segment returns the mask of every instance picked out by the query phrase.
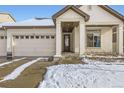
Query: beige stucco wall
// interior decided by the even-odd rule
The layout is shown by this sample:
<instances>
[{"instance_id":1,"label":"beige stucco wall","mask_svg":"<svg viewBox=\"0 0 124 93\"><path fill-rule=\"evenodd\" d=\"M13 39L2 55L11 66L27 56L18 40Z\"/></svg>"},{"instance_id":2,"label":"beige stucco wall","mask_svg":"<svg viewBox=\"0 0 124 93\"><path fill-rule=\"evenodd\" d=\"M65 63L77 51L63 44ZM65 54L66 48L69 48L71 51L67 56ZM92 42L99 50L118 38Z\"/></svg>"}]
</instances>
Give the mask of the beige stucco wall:
<instances>
[{"instance_id":1,"label":"beige stucco wall","mask_svg":"<svg viewBox=\"0 0 124 93\"><path fill-rule=\"evenodd\" d=\"M65 20L68 19L69 20L70 19L74 19L71 21L78 19L82 19L84 17L82 17L78 14L72 10L70 8L69 10L64 13L65 14L60 15L57 19L61 19Z\"/></svg>"},{"instance_id":2,"label":"beige stucco wall","mask_svg":"<svg viewBox=\"0 0 124 93\"><path fill-rule=\"evenodd\" d=\"M63 14L59 16L56 20L58 22L67 22L65 21L70 22L79 22L80 20L84 20L84 18L72 10L70 9Z\"/></svg>"},{"instance_id":3,"label":"beige stucco wall","mask_svg":"<svg viewBox=\"0 0 124 93\"><path fill-rule=\"evenodd\" d=\"M111 14L100 7L96 5L92 5L92 9L90 10L88 9L88 5L83 5L85 6L81 6L79 9L83 11L89 15L90 15L90 19L87 23L86 21L86 24L107 24L105 25L110 24L117 24L122 23L122 21L116 17Z\"/></svg>"},{"instance_id":4,"label":"beige stucco wall","mask_svg":"<svg viewBox=\"0 0 124 93\"><path fill-rule=\"evenodd\" d=\"M14 20L12 18L9 14L0 13L0 23L3 22L14 22Z\"/></svg>"}]
</instances>

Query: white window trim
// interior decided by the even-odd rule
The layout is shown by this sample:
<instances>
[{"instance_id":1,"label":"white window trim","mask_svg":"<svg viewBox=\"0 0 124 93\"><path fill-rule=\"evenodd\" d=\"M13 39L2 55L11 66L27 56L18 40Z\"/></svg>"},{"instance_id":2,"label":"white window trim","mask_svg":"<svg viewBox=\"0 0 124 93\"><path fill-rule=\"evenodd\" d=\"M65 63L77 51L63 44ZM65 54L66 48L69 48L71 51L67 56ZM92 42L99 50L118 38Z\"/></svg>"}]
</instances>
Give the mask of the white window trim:
<instances>
[{"instance_id":1,"label":"white window trim","mask_svg":"<svg viewBox=\"0 0 124 93\"><path fill-rule=\"evenodd\" d=\"M91 30L86 30L86 48L93 49L101 49L101 29L95 29ZM94 32L99 32L100 34L100 47L88 47L87 44L87 34L89 33L93 33ZM94 42L94 37L93 40Z\"/></svg>"}]
</instances>

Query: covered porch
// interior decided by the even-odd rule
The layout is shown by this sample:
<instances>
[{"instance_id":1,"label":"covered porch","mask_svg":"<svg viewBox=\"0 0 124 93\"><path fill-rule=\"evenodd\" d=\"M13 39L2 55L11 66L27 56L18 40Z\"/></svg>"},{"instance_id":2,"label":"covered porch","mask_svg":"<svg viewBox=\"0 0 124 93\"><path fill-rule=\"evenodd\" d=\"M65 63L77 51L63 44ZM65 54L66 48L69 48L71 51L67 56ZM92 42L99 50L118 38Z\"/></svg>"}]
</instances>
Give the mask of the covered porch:
<instances>
[{"instance_id":1,"label":"covered porch","mask_svg":"<svg viewBox=\"0 0 124 93\"><path fill-rule=\"evenodd\" d=\"M61 22L59 26L59 24L55 24L59 27L57 27L56 28L57 32L56 33L56 53L55 57L60 57L63 55L61 54L65 52L78 53L81 57L85 52L86 44L85 35L86 37L85 33L86 34L85 26L83 22L82 23L79 21L68 21L64 22ZM59 29L57 31L57 28Z\"/></svg>"},{"instance_id":2,"label":"covered porch","mask_svg":"<svg viewBox=\"0 0 124 93\"><path fill-rule=\"evenodd\" d=\"M112 25L92 25L80 24L80 22L61 22L60 28L60 32L57 40L57 36L58 35L56 32L56 40L58 43L56 42L56 54L55 56L59 57L63 56L61 55L67 53L72 53L79 54L80 56L80 57L87 54L109 54L114 55L116 54L123 55L123 45L121 45L122 39L118 37L121 35L119 34L123 35L123 33L120 33L120 29L123 28L118 25L110 24ZM58 51L57 49L58 46Z\"/></svg>"}]
</instances>

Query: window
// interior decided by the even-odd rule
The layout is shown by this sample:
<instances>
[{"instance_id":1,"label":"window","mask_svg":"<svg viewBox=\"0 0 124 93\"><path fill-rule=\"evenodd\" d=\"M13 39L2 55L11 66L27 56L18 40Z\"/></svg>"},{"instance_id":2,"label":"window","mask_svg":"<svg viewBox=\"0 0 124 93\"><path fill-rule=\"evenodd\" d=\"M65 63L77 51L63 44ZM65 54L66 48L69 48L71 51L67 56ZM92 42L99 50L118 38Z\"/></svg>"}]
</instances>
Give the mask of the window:
<instances>
[{"instance_id":1,"label":"window","mask_svg":"<svg viewBox=\"0 0 124 93\"><path fill-rule=\"evenodd\" d=\"M46 36L46 39L49 39L49 36Z\"/></svg>"},{"instance_id":2,"label":"window","mask_svg":"<svg viewBox=\"0 0 124 93\"><path fill-rule=\"evenodd\" d=\"M36 39L39 39L39 36L36 36Z\"/></svg>"},{"instance_id":3,"label":"window","mask_svg":"<svg viewBox=\"0 0 124 93\"><path fill-rule=\"evenodd\" d=\"M45 36L41 36L41 39L45 38L43 37Z\"/></svg>"},{"instance_id":4,"label":"window","mask_svg":"<svg viewBox=\"0 0 124 93\"><path fill-rule=\"evenodd\" d=\"M87 47L93 47L93 34L89 34L88 32L87 37Z\"/></svg>"},{"instance_id":5,"label":"window","mask_svg":"<svg viewBox=\"0 0 124 93\"><path fill-rule=\"evenodd\" d=\"M29 36L25 36L26 39L29 39Z\"/></svg>"},{"instance_id":6,"label":"window","mask_svg":"<svg viewBox=\"0 0 124 93\"><path fill-rule=\"evenodd\" d=\"M51 38L52 39L56 38L52 35Z\"/></svg>"},{"instance_id":7,"label":"window","mask_svg":"<svg viewBox=\"0 0 124 93\"><path fill-rule=\"evenodd\" d=\"M5 39L7 39L7 36L5 36Z\"/></svg>"},{"instance_id":8,"label":"window","mask_svg":"<svg viewBox=\"0 0 124 93\"><path fill-rule=\"evenodd\" d=\"M30 36L31 39L34 39L34 36Z\"/></svg>"},{"instance_id":9,"label":"window","mask_svg":"<svg viewBox=\"0 0 124 93\"><path fill-rule=\"evenodd\" d=\"M24 36L20 36L20 39L24 39Z\"/></svg>"},{"instance_id":10,"label":"window","mask_svg":"<svg viewBox=\"0 0 124 93\"><path fill-rule=\"evenodd\" d=\"M0 38L3 39L4 39L4 36L1 36Z\"/></svg>"},{"instance_id":11,"label":"window","mask_svg":"<svg viewBox=\"0 0 124 93\"><path fill-rule=\"evenodd\" d=\"M19 39L19 36L15 36L15 39Z\"/></svg>"},{"instance_id":12,"label":"window","mask_svg":"<svg viewBox=\"0 0 124 93\"><path fill-rule=\"evenodd\" d=\"M117 28L115 26L112 31L113 33L113 37L112 42L115 43L117 42Z\"/></svg>"},{"instance_id":13,"label":"window","mask_svg":"<svg viewBox=\"0 0 124 93\"><path fill-rule=\"evenodd\" d=\"M118 30L117 26L113 26L112 29L112 41L113 53L117 53L117 28Z\"/></svg>"},{"instance_id":14,"label":"window","mask_svg":"<svg viewBox=\"0 0 124 93\"><path fill-rule=\"evenodd\" d=\"M100 31L88 31L87 34L87 47L101 47L101 40Z\"/></svg>"}]
</instances>

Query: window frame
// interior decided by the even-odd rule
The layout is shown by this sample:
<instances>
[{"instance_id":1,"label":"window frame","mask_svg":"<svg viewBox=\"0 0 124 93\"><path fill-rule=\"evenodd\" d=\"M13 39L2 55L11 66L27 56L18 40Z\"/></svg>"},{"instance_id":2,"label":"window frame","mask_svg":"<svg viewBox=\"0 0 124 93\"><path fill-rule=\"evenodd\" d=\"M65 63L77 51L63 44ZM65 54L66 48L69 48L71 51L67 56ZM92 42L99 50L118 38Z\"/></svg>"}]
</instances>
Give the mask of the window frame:
<instances>
[{"instance_id":1,"label":"window frame","mask_svg":"<svg viewBox=\"0 0 124 93\"><path fill-rule=\"evenodd\" d=\"M16 39L20 39L18 35L15 35L14 38Z\"/></svg>"},{"instance_id":2,"label":"window frame","mask_svg":"<svg viewBox=\"0 0 124 93\"><path fill-rule=\"evenodd\" d=\"M0 39L5 39L5 37L4 36L0 36Z\"/></svg>"},{"instance_id":3,"label":"window frame","mask_svg":"<svg viewBox=\"0 0 124 93\"><path fill-rule=\"evenodd\" d=\"M20 39L24 39L24 36L22 35L20 35Z\"/></svg>"},{"instance_id":4,"label":"window frame","mask_svg":"<svg viewBox=\"0 0 124 93\"><path fill-rule=\"evenodd\" d=\"M48 35L46 35L46 39L50 39L50 36Z\"/></svg>"},{"instance_id":5,"label":"window frame","mask_svg":"<svg viewBox=\"0 0 124 93\"><path fill-rule=\"evenodd\" d=\"M40 39L40 37L41 36L37 35L36 34L35 39Z\"/></svg>"},{"instance_id":6,"label":"window frame","mask_svg":"<svg viewBox=\"0 0 124 93\"><path fill-rule=\"evenodd\" d=\"M95 29L93 30L87 30L86 33L87 31L86 36L86 47L89 48L101 48L101 29ZM99 47L96 47L94 44L95 40L94 39L94 35L95 37L94 33L99 33L100 40L100 44ZM88 36L87 38L88 34L93 34L92 47L88 46Z\"/></svg>"},{"instance_id":7,"label":"window frame","mask_svg":"<svg viewBox=\"0 0 124 93\"><path fill-rule=\"evenodd\" d=\"M30 39L29 35L25 35L25 39Z\"/></svg>"},{"instance_id":8,"label":"window frame","mask_svg":"<svg viewBox=\"0 0 124 93\"><path fill-rule=\"evenodd\" d=\"M43 35L41 35L40 38L43 39L46 37Z\"/></svg>"},{"instance_id":9,"label":"window frame","mask_svg":"<svg viewBox=\"0 0 124 93\"><path fill-rule=\"evenodd\" d=\"M53 35L49 36L52 38L50 39L55 39L55 36Z\"/></svg>"},{"instance_id":10,"label":"window frame","mask_svg":"<svg viewBox=\"0 0 124 93\"><path fill-rule=\"evenodd\" d=\"M112 43L117 43L117 27L113 27L112 30Z\"/></svg>"},{"instance_id":11,"label":"window frame","mask_svg":"<svg viewBox=\"0 0 124 93\"><path fill-rule=\"evenodd\" d=\"M31 34L30 39L34 39L35 37L36 36L32 35Z\"/></svg>"}]
</instances>

